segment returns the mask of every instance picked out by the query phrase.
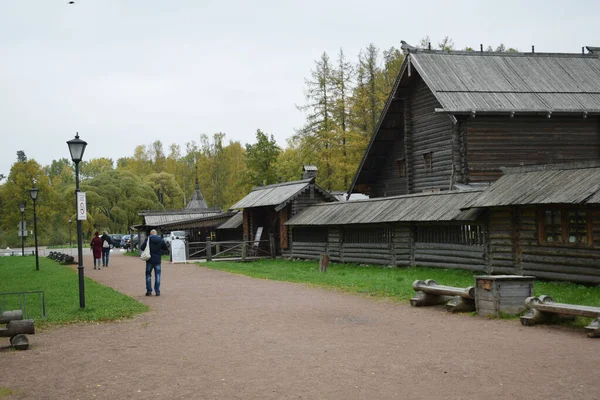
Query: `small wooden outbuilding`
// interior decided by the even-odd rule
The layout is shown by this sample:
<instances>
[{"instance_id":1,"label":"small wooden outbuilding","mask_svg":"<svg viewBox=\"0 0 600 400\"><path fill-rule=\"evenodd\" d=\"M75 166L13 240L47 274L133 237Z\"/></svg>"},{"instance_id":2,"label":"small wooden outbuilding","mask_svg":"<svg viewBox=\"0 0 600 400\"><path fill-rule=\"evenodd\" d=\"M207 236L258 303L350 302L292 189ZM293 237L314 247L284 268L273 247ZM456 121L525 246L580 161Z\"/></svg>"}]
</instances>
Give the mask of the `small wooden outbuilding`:
<instances>
[{"instance_id":1,"label":"small wooden outbuilding","mask_svg":"<svg viewBox=\"0 0 600 400\"><path fill-rule=\"evenodd\" d=\"M242 209L243 231L244 237L251 241L268 240L270 235L274 236L277 253L288 248L288 228L285 224L288 220L309 206L317 203L338 201L337 199L315 183L315 177L302 180L264 186L256 187L245 197L231 207L231 209Z\"/></svg>"}]
</instances>

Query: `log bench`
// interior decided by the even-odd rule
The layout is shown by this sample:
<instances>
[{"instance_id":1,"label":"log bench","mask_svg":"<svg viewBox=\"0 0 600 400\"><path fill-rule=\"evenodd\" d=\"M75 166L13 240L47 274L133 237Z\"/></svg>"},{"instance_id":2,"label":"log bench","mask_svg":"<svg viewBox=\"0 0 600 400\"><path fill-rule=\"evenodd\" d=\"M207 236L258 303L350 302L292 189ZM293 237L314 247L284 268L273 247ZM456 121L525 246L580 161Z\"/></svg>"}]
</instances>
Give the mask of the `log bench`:
<instances>
[{"instance_id":1,"label":"log bench","mask_svg":"<svg viewBox=\"0 0 600 400\"><path fill-rule=\"evenodd\" d=\"M529 310L525 315L520 318L522 325L529 326L539 323L552 322L556 320L556 316L579 316L593 318L595 319L585 328L589 337L600 337L600 307L587 306L561 303L556 303L552 297L544 295L537 297L528 297L525 302Z\"/></svg>"},{"instance_id":2,"label":"log bench","mask_svg":"<svg viewBox=\"0 0 600 400\"><path fill-rule=\"evenodd\" d=\"M413 307L446 304L446 310L450 312L462 312L475 311L475 288L472 286L465 288L453 287L451 286L439 285L435 280L429 279L427 280L417 280L412 284L413 289L417 292L414 297L410 299L410 303Z\"/></svg>"},{"instance_id":3,"label":"log bench","mask_svg":"<svg viewBox=\"0 0 600 400\"><path fill-rule=\"evenodd\" d=\"M0 328L0 337L9 337L11 345L18 350L25 350L29 347L29 342L26 334L35 334L34 320L28 319L23 321L23 315L21 310L16 310L14 311L7 311L0 314L0 324L6 324L6 328Z\"/></svg>"}]
</instances>

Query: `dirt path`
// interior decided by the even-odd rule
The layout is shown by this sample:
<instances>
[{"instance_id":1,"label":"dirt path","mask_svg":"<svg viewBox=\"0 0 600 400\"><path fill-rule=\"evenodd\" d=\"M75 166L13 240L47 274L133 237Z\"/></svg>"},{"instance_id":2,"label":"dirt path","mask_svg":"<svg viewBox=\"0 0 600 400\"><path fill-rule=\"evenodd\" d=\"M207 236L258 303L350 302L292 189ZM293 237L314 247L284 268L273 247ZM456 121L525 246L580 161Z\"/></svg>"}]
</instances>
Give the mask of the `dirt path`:
<instances>
[{"instance_id":1,"label":"dirt path","mask_svg":"<svg viewBox=\"0 0 600 400\"><path fill-rule=\"evenodd\" d=\"M123 322L59 327L30 337L31 349L23 352L0 351L0 386L15 390L10 399L399 399L501 399L598 399L600 392L597 365L600 340L589 339L583 331L557 327L521 327L518 321L488 320L467 315L452 315L436 308L418 308L288 283L254 279L190 265L163 265L162 297L145 297L144 270L140 260L113 254L110 267L99 272L86 267L86 275L152 306L150 312Z\"/></svg>"}]
</instances>

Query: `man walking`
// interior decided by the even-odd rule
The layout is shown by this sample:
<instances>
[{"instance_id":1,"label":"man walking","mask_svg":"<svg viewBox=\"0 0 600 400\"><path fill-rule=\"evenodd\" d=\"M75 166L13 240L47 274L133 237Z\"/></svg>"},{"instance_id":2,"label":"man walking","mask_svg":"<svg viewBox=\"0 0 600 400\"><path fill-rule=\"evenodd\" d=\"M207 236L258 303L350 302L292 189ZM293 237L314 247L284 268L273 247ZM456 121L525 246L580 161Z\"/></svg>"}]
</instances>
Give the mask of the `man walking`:
<instances>
[{"instance_id":1,"label":"man walking","mask_svg":"<svg viewBox=\"0 0 600 400\"><path fill-rule=\"evenodd\" d=\"M102 266L104 267L108 267L112 240L109 235L107 231L104 231L102 237L101 235L102 245Z\"/></svg>"},{"instance_id":2,"label":"man walking","mask_svg":"<svg viewBox=\"0 0 600 400\"><path fill-rule=\"evenodd\" d=\"M155 278L154 291L156 296L160 296L161 263L161 250L168 250L167 245L161 237L157 235L157 231L153 229L150 233L150 235L147 240L142 243L140 248L143 252L148 244L149 245L151 257L146 263L146 296L152 296L152 270L154 270Z\"/></svg>"}]
</instances>

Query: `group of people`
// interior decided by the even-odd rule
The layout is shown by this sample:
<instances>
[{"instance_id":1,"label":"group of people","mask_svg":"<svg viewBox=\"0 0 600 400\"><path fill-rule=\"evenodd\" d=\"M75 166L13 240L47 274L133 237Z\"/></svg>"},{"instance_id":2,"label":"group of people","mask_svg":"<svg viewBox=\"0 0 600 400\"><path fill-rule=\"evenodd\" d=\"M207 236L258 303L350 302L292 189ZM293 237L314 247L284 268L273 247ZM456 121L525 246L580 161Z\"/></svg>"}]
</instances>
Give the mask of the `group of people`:
<instances>
[{"instance_id":1,"label":"group of people","mask_svg":"<svg viewBox=\"0 0 600 400\"><path fill-rule=\"evenodd\" d=\"M146 296L152 296L153 290L156 296L160 296L161 264L161 259L162 251L168 250L168 246L162 238L158 235L155 229L151 230L147 240L141 243L140 250L144 251L149 244L150 250L150 258L146 263ZM90 244L92 250L94 262L94 269L101 270L102 267L108 267L111 245L111 239L106 230L101 237L97 230ZM152 270L154 273L154 288L152 285Z\"/></svg>"},{"instance_id":2,"label":"group of people","mask_svg":"<svg viewBox=\"0 0 600 400\"><path fill-rule=\"evenodd\" d=\"M93 255L94 268L99 270L103 267L108 267L111 245L112 240L106 231L104 231L102 236L99 236L99 232L96 231L90 245Z\"/></svg>"}]
</instances>

